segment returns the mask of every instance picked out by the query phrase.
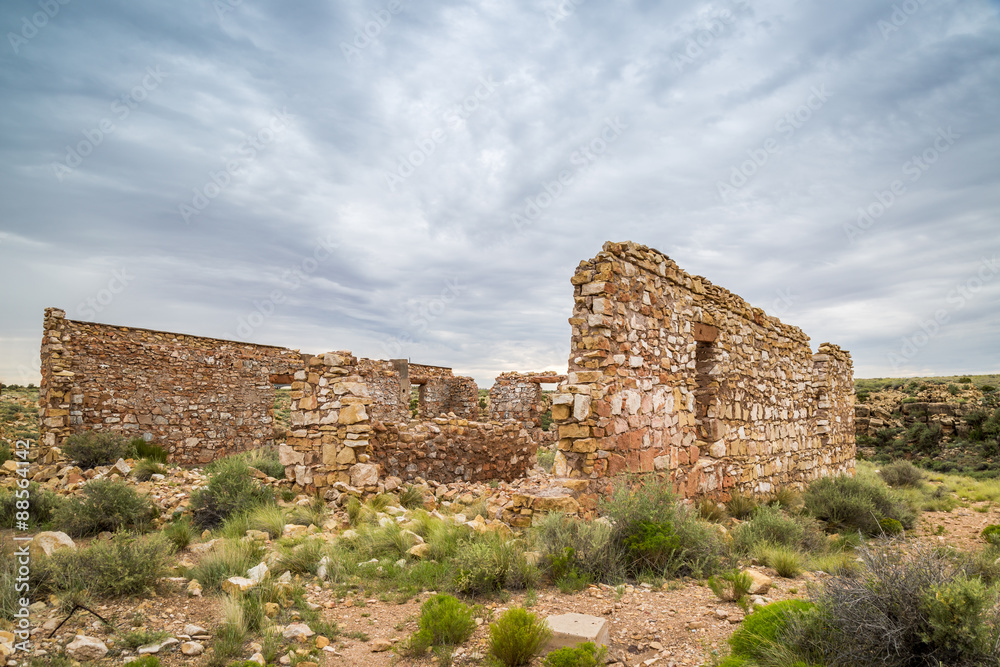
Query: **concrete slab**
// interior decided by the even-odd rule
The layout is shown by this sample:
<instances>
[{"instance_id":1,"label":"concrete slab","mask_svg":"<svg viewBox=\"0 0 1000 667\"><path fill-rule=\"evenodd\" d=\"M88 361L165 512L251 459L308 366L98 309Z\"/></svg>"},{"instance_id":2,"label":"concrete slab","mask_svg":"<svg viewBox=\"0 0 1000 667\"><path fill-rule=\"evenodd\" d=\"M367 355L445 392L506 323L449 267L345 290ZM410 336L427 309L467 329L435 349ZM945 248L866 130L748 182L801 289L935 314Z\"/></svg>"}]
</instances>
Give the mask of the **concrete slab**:
<instances>
[{"instance_id":1,"label":"concrete slab","mask_svg":"<svg viewBox=\"0 0 1000 667\"><path fill-rule=\"evenodd\" d=\"M550 616L546 619L553 633L551 638L542 651L547 652L564 647L572 647L584 642L592 642L597 645L609 645L610 624L606 618L574 613Z\"/></svg>"}]
</instances>

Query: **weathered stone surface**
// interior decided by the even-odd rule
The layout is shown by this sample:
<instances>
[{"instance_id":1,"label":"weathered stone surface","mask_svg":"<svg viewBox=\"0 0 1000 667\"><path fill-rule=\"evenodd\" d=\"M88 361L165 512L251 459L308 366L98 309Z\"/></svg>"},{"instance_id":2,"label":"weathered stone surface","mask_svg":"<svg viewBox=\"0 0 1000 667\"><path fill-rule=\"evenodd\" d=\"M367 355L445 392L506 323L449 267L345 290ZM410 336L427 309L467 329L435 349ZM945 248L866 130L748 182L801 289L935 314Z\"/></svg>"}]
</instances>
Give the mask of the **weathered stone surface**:
<instances>
[{"instance_id":1,"label":"weathered stone surface","mask_svg":"<svg viewBox=\"0 0 1000 667\"><path fill-rule=\"evenodd\" d=\"M204 647L201 643L195 642L185 642L181 644L180 649L181 653L186 656L198 656L204 653Z\"/></svg>"},{"instance_id":2,"label":"weathered stone surface","mask_svg":"<svg viewBox=\"0 0 1000 667\"><path fill-rule=\"evenodd\" d=\"M772 584L772 579L766 575L758 571L751 569L745 569L742 573L749 576L753 582L748 593L751 595L765 595L769 590Z\"/></svg>"},{"instance_id":3,"label":"weathered stone surface","mask_svg":"<svg viewBox=\"0 0 1000 667\"><path fill-rule=\"evenodd\" d=\"M350 467L350 475L351 485L359 488L363 487L376 485L378 481L378 466L371 464L358 463Z\"/></svg>"},{"instance_id":4,"label":"weathered stone surface","mask_svg":"<svg viewBox=\"0 0 1000 667\"><path fill-rule=\"evenodd\" d=\"M282 635L286 640L302 642L315 635L315 632L307 625L303 623L292 623L285 627Z\"/></svg>"},{"instance_id":5,"label":"weathered stone surface","mask_svg":"<svg viewBox=\"0 0 1000 667\"><path fill-rule=\"evenodd\" d=\"M76 545L72 539L65 533L57 531L44 531L35 535L30 544L29 549L32 556L36 557L40 555L50 556L57 551L63 549L76 550Z\"/></svg>"},{"instance_id":6,"label":"weathered stone surface","mask_svg":"<svg viewBox=\"0 0 1000 667\"><path fill-rule=\"evenodd\" d=\"M94 661L102 659L108 652L107 646L99 639L83 635L76 635L73 641L66 646L66 652L68 656L76 660L82 661Z\"/></svg>"},{"instance_id":7,"label":"weathered stone surface","mask_svg":"<svg viewBox=\"0 0 1000 667\"><path fill-rule=\"evenodd\" d=\"M256 583L252 579L234 576L229 578L222 583L222 588L226 593L235 594L246 591L253 587Z\"/></svg>"},{"instance_id":8,"label":"weathered stone surface","mask_svg":"<svg viewBox=\"0 0 1000 667\"><path fill-rule=\"evenodd\" d=\"M592 642L597 645L605 645L609 644L610 624L605 618L575 613L570 613L559 615L549 616L546 620L552 632L552 636L544 647L543 652L549 652L563 647L572 646L585 642Z\"/></svg>"}]
</instances>

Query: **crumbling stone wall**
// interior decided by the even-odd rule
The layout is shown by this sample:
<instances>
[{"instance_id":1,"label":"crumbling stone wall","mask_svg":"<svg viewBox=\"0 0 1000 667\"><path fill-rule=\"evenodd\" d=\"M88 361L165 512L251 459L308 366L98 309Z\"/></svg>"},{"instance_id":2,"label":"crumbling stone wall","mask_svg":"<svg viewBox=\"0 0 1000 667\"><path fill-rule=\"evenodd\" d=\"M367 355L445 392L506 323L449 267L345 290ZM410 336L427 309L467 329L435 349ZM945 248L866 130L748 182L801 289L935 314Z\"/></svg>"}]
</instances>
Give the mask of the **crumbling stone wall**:
<instances>
[{"instance_id":1,"label":"crumbling stone wall","mask_svg":"<svg viewBox=\"0 0 1000 667\"><path fill-rule=\"evenodd\" d=\"M672 260L655 250L630 242L606 244L596 258L581 263L573 277L574 305L569 375L553 400L553 418L560 430L555 474L598 480L622 472L658 472L669 478L684 497L705 494L727 497L733 490L759 494L784 486L798 486L818 476L854 472L852 363L848 353L825 343L814 357L804 332L765 314L736 295L679 269Z\"/></svg>"},{"instance_id":2,"label":"crumbling stone wall","mask_svg":"<svg viewBox=\"0 0 1000 667\"><path fill-rule=\"evenodd\" d=\"M385 424L383 429L376 429L373 435L373 460L379 464L384 475L410 480L420 477L424 479L445 483L461 480L470 481L486 481L496 479L508 481L524 476L534 462L537 446L520 424L509 421L501 424L476 422L464 419L436 418L428 421L407 423Z\"/></svg>"},{"instance_id":3,"label":"crumbling stone wall","mask_svg":"<svg viewBox=\"0 0 1000 667\"><path fill-rule=\"evenodd\" d=\"M279 451L280 462L286 466L286 475L308 491L319 491L340 482L370 491L377 491L378 468L370 462L371 425L369 411L373 402L367 385L361 375L358 359L346 350L310 358L306 368L295 373L291 389L291 431Z\"/></svg>"},{"instance_id":4,"label":"crumbling stone wall","mask_svg":"<svg viewBox=\"0 0 1000 667\"><path fill-rule=\"evenodd\" d=\"M489 393L490 420L496 421L515 420L523 423L530 428L541 427L541 417L547 409L540 383L556 383L565 381L566 377L553 373L526 373L508 372L498 376Z\"/></svg>"},{"instance_id":5,"label":"crumbling stone wall","mask_svg":"<svg viewBox=\"0 0 1000 667\"><path fill-rule=\"evenodd\" d=\"M409 382L401 376L399 360L375 360L363 358L358 361L358 373L367 386L372 401L371 408L371 420L376 421L406 421L410 418L409 401ZM401 367L405 368L405 360Z\"/></svg>"},{"instance_id":6,"label":"crumbling stone wall","mask_svg":"<svg viewBox=\"0 0 1000 667\"><path fill-rule=\"evenodd\" d=\"M71 434L87 430L117 431L128 437L148 437L167 450L171 461L191 464L208 462L219 456L272 444L272 412L275 394L272 382L287 380L303 360L296 350L142 329L68 320L63 310L47 308L41 348L40 435L42 449L58 445Z\"/></svg>"},{"instance_id":7,"label":"crumbling stone wall","mask_svg":"<svg viewBox=\"0 0 1000 667\"><path fill-rule=\"evenodd\" d=\"M478 388L473 378L461 376L451 376L449 377L430 377L420 386L419 401L419 416L424 419L430 419L451 413L463 419L470 419L474 420L479 419Z\"/></svg>"}]
</instances>

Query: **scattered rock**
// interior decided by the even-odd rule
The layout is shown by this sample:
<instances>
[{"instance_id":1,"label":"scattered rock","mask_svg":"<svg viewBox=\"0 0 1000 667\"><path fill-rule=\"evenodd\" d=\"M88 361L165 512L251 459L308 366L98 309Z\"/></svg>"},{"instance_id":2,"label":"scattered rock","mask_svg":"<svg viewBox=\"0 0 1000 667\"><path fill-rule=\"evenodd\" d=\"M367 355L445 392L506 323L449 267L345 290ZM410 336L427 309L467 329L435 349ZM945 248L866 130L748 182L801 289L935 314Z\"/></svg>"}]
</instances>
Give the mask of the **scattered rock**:
<instances>
[{"instance_id":1,"label":"scattered rock","mask_svg":"<svg viewBox=\"0 0 1000 667\"><path fill-rule=\"evenodd\" d=\"M282 634L286 640L290 640L303 642L310 637L316 635L309 626L303 623L294 623L286 626Z\"/></svg>"},{"instance_id":2,"label":"scattered rock","mask_svg":"<svg viewBox=\"0 0 1000 667\"><path fill-rule=\"evenodd\" d=\"M248 577L254 584L258 584L263 580L267 573L268 569L265 563L261 562L261 563L247 571Z\"/></svg>"},{"instance_id":3,"label":"scattered rock","mask_svg":"<svg viewBox=\"0 0 1000 667\"><path fill-rule=\"evenodd\" d=\"M227 593L234 594L247 591L257 583L251 579L235 576L226 580L222 585L222 589Z\"/></svg>"},{"instance_id":4,"label":"scattered rock","mask_svg":"<svg viewBox=\"0 0 1000 667\"><path fill-rule=\"evenodd\" d=\"M208 636L209 632L205 629L200 626L193 624L184 625L183 634L193 637L202 636Z\"/></svg>"},{"instance_id":5,"label":"scattered rock","mask_svg":"<svg viewBox=\"0 0 1000 667\"><path fill-rule=\"evenodd\" d=\"M371 652L383 652L387 651L392 648L392 643L385 639L374 639L370 644Z\"/></svg>"},{"instance_id":6,"label":"scattered rock","mask_svg":"<svg viewBox=\"0 0 1000 667\"><path fill-rule=\"evenodd\" d=\"M66 646L66 652L69 657L82 662L87 661L94 661L102 659L108 652L107 646L99 639L83 635L76 635L75 639Z\"/></svg>"},{"instance_id":7,"label":"scattered rock","mask_svg":"<svg viewBox=\"0 0 1000 667\"><path fill-rule=\"evenodd\" d=\"M742 573L749 576L753 582L749 592L752 595L763 595L767 593L771 586L772 582L771 578L755 570L749 569L745 569Z\"/></svg>"},{"instance_id":8,"label":"scattered rock","mask_svg":"<svg viewBox=\"0 0 1000 667\"><path fill-rule=\"evenodd\" d=\"M39 532L32 540L29 549L31 556L35 557L41 554L45 556L50 556L55 552L62 549L76 550L76 545L72 539L64 532L52 531Z\"/></svg>"},{"instance_id":9,"label":"scattered rock","mask_svg":"<svg viewBox=\"0 0 1000 667\"><path fill-rule=\"evenodd\" d=\"M186 592L188 597L202 597L202 587L199 581L193 578L188 584L186 588Z\"/></svg>"},{"instance_id":10,"label":"scattered rock","mask_svg":"<svg viewBox=\"0 0 1000 667\"><path fill-rule=\"evenodd\" d=\"M201 655L204 651L204 646L197 642L183 642L180 648L182 654L188 656L196 656Z\"/></svg>"}]
</instances>

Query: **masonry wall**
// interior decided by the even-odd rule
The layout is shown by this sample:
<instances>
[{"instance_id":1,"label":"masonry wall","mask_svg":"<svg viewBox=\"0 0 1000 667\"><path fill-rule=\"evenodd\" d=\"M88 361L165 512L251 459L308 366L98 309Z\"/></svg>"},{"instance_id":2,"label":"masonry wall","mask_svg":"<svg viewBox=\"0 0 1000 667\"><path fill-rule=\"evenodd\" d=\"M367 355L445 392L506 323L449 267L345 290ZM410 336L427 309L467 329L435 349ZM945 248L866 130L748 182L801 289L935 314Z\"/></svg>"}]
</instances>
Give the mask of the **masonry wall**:
<instances>
[{"instance_id":1,"label":"masonry wall","mask_svg":"<svg viewBox=\"0 0 1000 667\"><path fill-rule=\"evenodd\" d=\"M540 427L543 402L543 395L540 385L529 375L511 372L502 374L497 377L489 393L489 401L490 419L494 421L514 420Z\"/></svg>"},{"instance_id":2,"label":"masonry wall","mask_svg":"<svg viewBox=\"0 0 1000 667\"><path fill-rule=\"evenodd\" d=\"M430 419L451 413L460 418L475 420L479 418L478 394L478 388L473 378L462 376L446 376L442 377L430 377L419 389L419 416L423 419Z\"/></svg>"},{"instance_id":3,"label":"masonry wall","mask_svg":"<svg viewBox=\"0 0 1000 667\"><path fill-rule=\"evenodd\" d=\"M148 330L69 320L61 309L47 308L45 314L41 353L40 420L42 448L58 445L71 434L87 430L117 431L129 437L147 436L167 450L171 461L191 464L208 462L215 457L272 444L274 389L270 379L285 380L302 364L302 356L295 350Z\"/></svg>"},{"instance_id":4,"label":"masonry wall","mask_svg":"<svg viewBox=\"0 0 1000 667\"><path fill-rule=\"evenodd\" d=\"M383 474L396 476L404 480L412 480L418 477L443 483L460 480L471 481L486 481L496 479L508 481L524 476L534 462L537 446L519 423L507 422L502 424L477 422L464 419L436 418L432 420L407 424L385 424L385 430L373 434L373 460L378 463Z\"/></svg>"},{"instance_id":5,"label":"masonry wall","mask_svg":"<svg viewBox=\"0 0 1000 667\"><path fill-rule=\"evenodd\" d=\"M371 420L376 421L406 421L410 418L409 403L409 382L402 380L398 364L391 360L375 360L363 358L358 361L358 374L364 381L373 400L371 406Z\"/></svg>"},{"instance_id":6,"label":"masonry wall","mask_svg":"<svg viewBox=\"0 0 1000 667\"><path fill-rule=\"evenodd\" d=\"M848 353L826 343L813 356L806 334L752 307L736 295L679 269L672 260L655 250L630 242L607 243L595 259L581 263L572 279L574 298L569 376L553 400L553 417L560 431L555 474L599 480L623 472L658 472L670 479L682 496L711 495L726 497L734 490L760 494L784 486L800 486L818 476L854 472L852 364Z\"/></svg>"}]
</instances>

